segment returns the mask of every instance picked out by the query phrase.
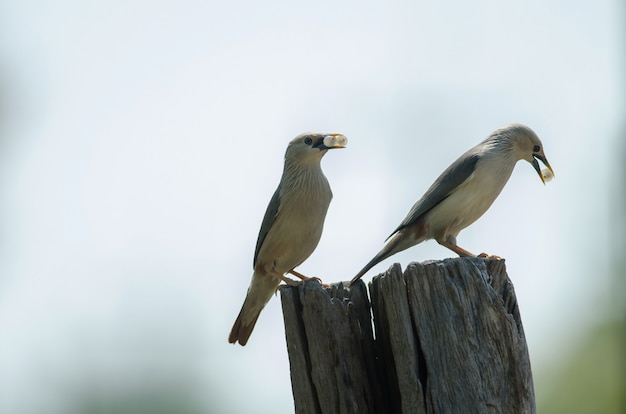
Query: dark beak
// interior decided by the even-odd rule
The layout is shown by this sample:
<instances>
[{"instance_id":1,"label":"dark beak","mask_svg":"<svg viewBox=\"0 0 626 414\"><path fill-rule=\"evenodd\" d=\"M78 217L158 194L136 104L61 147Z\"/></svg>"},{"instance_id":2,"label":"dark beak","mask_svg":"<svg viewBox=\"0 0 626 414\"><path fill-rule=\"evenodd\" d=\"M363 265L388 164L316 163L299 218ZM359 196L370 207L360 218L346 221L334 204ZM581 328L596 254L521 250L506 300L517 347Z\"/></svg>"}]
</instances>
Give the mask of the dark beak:
<instances>
[{"instance_id":1,"label":"dark beak","mask_svg":"<svg viewBox=\"0 0 626 414\"><path fill-rule=\"evenodd\" d=\"M549 169L553 176L554 172L547 159L544 155L540 154L533 154L533 159L534 157L532 164L535 170L536 170L542 181L545 185L545 180L543 175L541 171L541 168L537 160L539 160Z\"/></svg>"},{"instance_id":2,"label":"dark beak","mask_svg":"<svg viewBox=\"0 0 626 414\"><path fill-rule=\"evenodd\" d=\"M347 143L347 138L341 134L333 133L320 138L318 140L313 146L313 148L317 148L321 150L326 150L336 148L344 148Z\"/></svg>"}]
</instances>

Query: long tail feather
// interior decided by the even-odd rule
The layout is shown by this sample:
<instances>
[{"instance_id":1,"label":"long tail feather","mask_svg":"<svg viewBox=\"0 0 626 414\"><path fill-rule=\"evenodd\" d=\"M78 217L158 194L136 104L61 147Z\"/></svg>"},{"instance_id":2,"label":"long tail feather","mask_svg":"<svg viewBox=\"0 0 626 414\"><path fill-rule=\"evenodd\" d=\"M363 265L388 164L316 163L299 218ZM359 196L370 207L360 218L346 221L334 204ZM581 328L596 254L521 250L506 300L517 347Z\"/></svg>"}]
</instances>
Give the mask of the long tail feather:
<instances>
[{"instance_id":1,"label":"long tail feather","mask_svg":"<svg viewBox=\"0 0 626 414\"><path fill-rule=\"evenodd\" d=\"M229 335L228 341L233 344L239 342L240 346L245 346L252 332L260 314L260 310L252 317L251 322L244 323L243 319L245 304L244 304L233 326ZM250 319L249 317L245 319Z\"/></svg>"},{"instance_id":2,"label":"long tail feather","mask_svg":"<svg viewBox=\"0 0 626 414\"><path fill-rule=\"evenodd\" d=\"M404 249L396 250L400 240L400 237L393 237L378 254L364 266L362 270L358 272L356 276L350 281L350 286L354 283L370 270L373 267L380 262L391 256L397 252Z\"/></svg>"},{"instance_id":3,"label":"long tail feather","mask_svg":"<svg viewBox=\"0 0 626 414\"><path fill-rule=\"evenodd\" d=\"M246 345L261 312L276 291L276 289L280 283L280 279L266 274L258 274L253 274L251 283L248 289L247 294L241 309L228 337L228 341L233 344L237 342L242 346Z\"/></svg>"}]
</instances>

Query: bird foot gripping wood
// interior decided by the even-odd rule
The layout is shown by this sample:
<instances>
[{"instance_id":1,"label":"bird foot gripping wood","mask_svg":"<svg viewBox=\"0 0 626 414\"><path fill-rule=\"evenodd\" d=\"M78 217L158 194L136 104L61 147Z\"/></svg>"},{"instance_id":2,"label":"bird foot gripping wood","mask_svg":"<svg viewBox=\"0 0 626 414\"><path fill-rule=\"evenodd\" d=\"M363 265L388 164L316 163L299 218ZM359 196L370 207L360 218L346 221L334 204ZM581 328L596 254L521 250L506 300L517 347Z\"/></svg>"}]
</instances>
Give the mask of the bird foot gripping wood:
<instances>
[{"instance_id":1,"label":"bird foot gripping wood","mask_svg":"<svg viewBox=\"0 0 626 414\"><path fill-rule=\"evenodd\" d=\"M502 257L495 255L490 255L484 252L476 256L480 258L498 259L502 259Z\"/></svg>"},{"instance_id":2,"label":"bird foot gripping wood","mask_svg":"<svg viewBox=\"0 0 626 414\"><path fill-rule=\"evenodd\" d=\"M292 274L303 280L294 280L276 272L270 272L270 275L282 281L289 286L296 287L302 285L308 281L315 281L321 284L323 288L327 288L330 286L322 282L320 278L314 277L307 277L299 273L292 270L288 272ZM280 285L276 286L276 291L279 289Z\"/></svg>"},{"instance_id":3,"label":"bird foot gripping wood","mask_svg":"<svg viewBox=\"0 0 626 414\"><path fill-rule=\"evenodd\" d=\"M321 278L315 277L308 277L292 269L292 270L288 272L299 278L304 282L314 280L312 281L316 281L322 285L322 287L327 288L331 286L327 284L322 282Z\"/></svg>"}]
</instances>

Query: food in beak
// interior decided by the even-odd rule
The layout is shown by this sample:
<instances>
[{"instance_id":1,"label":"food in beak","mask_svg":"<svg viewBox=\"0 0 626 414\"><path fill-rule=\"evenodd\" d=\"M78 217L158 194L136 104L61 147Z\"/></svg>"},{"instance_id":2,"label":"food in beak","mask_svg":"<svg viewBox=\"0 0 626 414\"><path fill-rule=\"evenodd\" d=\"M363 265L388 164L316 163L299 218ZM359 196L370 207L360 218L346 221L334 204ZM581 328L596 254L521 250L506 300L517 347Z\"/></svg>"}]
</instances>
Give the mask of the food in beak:
<instances>
[{"instance_id":1,"label":"food in beak","mask_svg":"<svg viewBox=\"0 0 626 414\"><path fill-rule=\"evenodd\" d=\"M343 135L337 134L339 135L329 135L325 137L323 142L324 146L329 147L327 148L345 147L347 143L347 138Z\"/></svg>"},{"instance_id":2,"label":"food in beak","mask_svg":"<svg viewBox=\"0 0 626 414\"><path fill-rule=\"evenodd\" d=\"M545 168L540 171L545 182L550 182L554 177L553 173L547 168Z\"/></svg>"}]
</instances>

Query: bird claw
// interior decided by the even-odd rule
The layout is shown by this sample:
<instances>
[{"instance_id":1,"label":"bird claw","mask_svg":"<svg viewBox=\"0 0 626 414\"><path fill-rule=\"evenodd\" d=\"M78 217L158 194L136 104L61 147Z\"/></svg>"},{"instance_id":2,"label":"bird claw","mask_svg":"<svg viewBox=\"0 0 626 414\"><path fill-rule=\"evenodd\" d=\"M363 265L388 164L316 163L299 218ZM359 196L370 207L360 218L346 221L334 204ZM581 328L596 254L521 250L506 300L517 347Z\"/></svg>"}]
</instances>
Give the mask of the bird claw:
<instances>
[{"instance_id":1,"label":"bird claw","mask_svg":"<svg viewBox=\"0 0 626 414\"><path fill-rule=\"evenodd\" d=\"M303 279L303 282L314 281L318 282L323 288L329 288L330 286L330 285L325 283L318 277L305 277L307 278Z\"/></svg>"},{"instance_id":2,"label":"bird claw","mask_svg":"<svg viewBox=\"0 0 626 414\"><path fill-rule=\"evenodd\" d=\"M321 284L323 284L321 278L317 277L307 277L302 280L307 281L316 281Z\"/></svg>"},{"instance_id":3,"label":"bird claw","mask_svg":"<svg viewBox=\"0 0 626 414\"><path fill-rule=\"evenodd\" d=\"M486 253L482 252L484 253L479 254L477 257L481 258L496 259L501 259L501 257L496 255L490 255Z\"/></svg>"},{"instance_id":4,"label":"bird claw","mask_svg":"<svg viewBox=\"0 0 626 414\"><path fill-rule=\"evenodd\" d=\"M322 282L321 278L315 277L308 277L292 269L289 273L301 279L305 282L310 281L316 281L322 285L324 287L329 287L329 285Z\"/></svg>"},{"instance_id":5,"label":"bird claw","mask_svg":"<svg viewBox=\"0 0 626 414\"><path fill-rule=\"evenodd\" d=\"M285 278L282 280L286 283L285 284L281 284L276 287L276 293L280 287L280 286L284 286L297 287L303 285L305 282L312 281L318 282L324 288L330 288L330 284L323 283L321 279L317 277L307 277L307 278L300 281L291 279L289 278Z\"/></svg>"}]
</instances>

